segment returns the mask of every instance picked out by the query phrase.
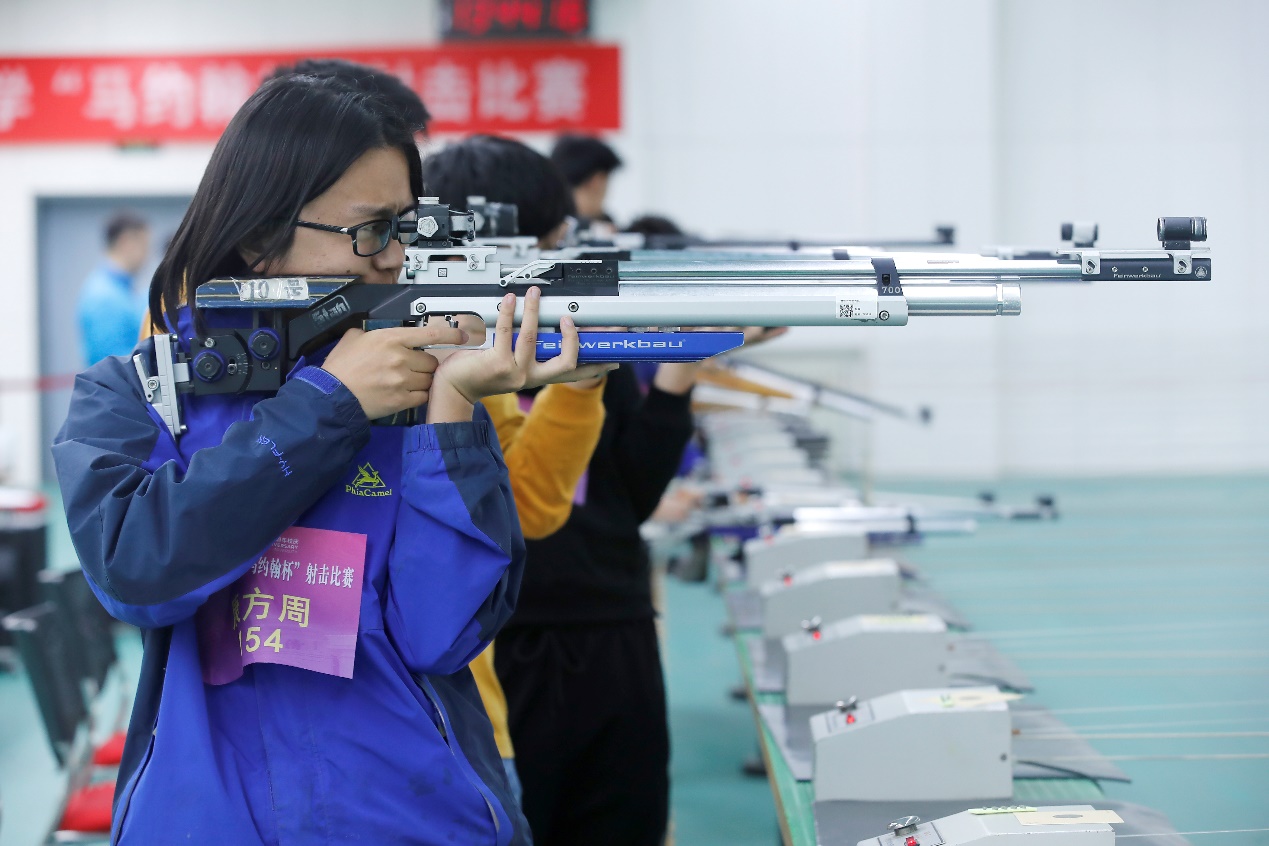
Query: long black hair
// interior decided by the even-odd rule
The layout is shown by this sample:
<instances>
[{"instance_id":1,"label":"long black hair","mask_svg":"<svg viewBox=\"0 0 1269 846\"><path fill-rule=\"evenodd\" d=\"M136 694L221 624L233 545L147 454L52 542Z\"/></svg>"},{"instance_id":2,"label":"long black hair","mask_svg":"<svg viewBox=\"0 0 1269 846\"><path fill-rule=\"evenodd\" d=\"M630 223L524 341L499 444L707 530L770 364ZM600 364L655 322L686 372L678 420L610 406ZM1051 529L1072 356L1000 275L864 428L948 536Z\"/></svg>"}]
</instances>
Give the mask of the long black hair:
<instances>
[{"instance_id":1,"label":"long black hair","mask_svg":"<svg viewBox=\"0 0 1269 846\"><path fill-rule=\"evenodd\" d=\"M346 86L374 96L413 132L425 133L432 118L420 96L400 78L390 72L340 59L326 58L310 58L298 61L292 65L280 66L271 73L269 79L296 74L337 79Z\"/></svg>"},{"instance_id":2,"label":"long black hair","mask_svg":"<svg viewBox=\"0 0 1269 846\"><path fill-rule=\"evenodd\" d=\"M520 234L543 238L575 211L571 190L559 170L550 160L519 141L488 135L476 135L451 145L428 157L422 165L426 192L452 207L466 208L468 196L479 195L493 202L514 203L517 207Z\"/></svg>"},{"instance_id":3,"label":"long black hair","mask_svg":"<svg viewBox=\"0 0 1269 846\"><path fill-rule=\"evenodd\" d=\"M267 80L236 113L218 142L193 199L150 284L149 305L152 323L160 329L165 321L175 327L174 311L182 304L192 304L197 286L217 276L255 276L259 268L286 253L292 242L297 218L303 206L330 188L354 162L371 149L399 148L406 157L413 197L422 194L421 162L410 127L386 112L372 96L333 79L295 74ZM251 264L242 257L243 250L257 257Z\"/></svg>"}]
</instances>

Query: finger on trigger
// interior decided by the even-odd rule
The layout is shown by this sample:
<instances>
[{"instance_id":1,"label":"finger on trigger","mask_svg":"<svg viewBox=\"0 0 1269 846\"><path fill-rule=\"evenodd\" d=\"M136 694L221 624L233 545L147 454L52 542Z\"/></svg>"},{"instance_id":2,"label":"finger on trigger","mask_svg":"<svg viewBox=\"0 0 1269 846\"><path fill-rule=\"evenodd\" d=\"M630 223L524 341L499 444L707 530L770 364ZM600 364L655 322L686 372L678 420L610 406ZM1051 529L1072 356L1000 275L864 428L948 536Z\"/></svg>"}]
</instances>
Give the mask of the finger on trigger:
<instances>
[{"instance_id":1,"label":"finger on trigger","mask_svg":"<svg viewBox=\"0 0 1269 846\"><path fill-rule=\"evenodd\" d=\"M414 349L435 345L460 345L466 342L468 336L465 330L444 326L428 326L406 327L383 330L392 332L405 333L397 339L404 345Z\"/></svg>"}]
</instances>

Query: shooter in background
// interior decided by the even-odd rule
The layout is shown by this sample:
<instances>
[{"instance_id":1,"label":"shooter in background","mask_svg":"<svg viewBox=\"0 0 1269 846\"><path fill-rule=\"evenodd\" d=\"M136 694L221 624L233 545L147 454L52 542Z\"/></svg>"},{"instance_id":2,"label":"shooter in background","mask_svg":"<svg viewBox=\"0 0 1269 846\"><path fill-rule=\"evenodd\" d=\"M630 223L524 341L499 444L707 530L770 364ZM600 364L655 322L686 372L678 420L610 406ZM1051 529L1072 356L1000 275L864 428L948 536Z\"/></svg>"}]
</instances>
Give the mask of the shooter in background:
<instances>
[{"instance_id":1,"label":"shooter in background","mask_svg":"<svg viewBox=\"0 0 1269 846\"><path fill-rule=\"evenodd\" d=\"M603 376L583 381L549 386L540 391L527 414L514 394L487 397L482 401L493 423L505 458L522 530L526 539L542 539L557 532L569 517L597 443L605 414L603 403L605 380ZM490 136L475 136L449 146L423 161L424 189L452 207L464 208L468 196L479 195L495 202L513 203L518 207L520 234L534 236L542 246L555 246L567 228L573 208L568 187L550 160L518 141ZM521 785L508 720L507 699L494 670L493 644L470 663L510 783L518 793Z\"/></svg>"},{"instance_id":2,"label":"shooter in background","mask_svg":"<svg viewBox=\"0 0 1269 846\"><path fill-rule=\"evenodd\" d=\"M135 277L148 259L150 248L150 229L148 223L135 212L120 210L112 215L105 228L106 255L83 283L78 301L77 312L85 366L90 366L111 355L130 355L137 340L136 328L145 310L144 298L134 289Z\"/></svg>"},{"instance_id":3,"label":"shooter in background","mask_svg":"<svg viewBox=\"0 0 1269 846\"><path fill-rule=\"evenodd\" d=\"M646 235L683 235L681 228L672 220L663 216L652 214L646 214L636 218L621 231Z\"/></svg>"},{"instance_id":4,"label":"shooter in background","mask_svg":"<svg viewBox=\"0 0 1269 846\"><path fill-rule=\"evenodd\" d=\"M523 786L523 807L538 846L566 843L662 844L669 807L669 744L668 719L651 588L651 564L638 527L653 515L675 474L693 429L689 396L699 364L648 365L648 383L641 386L636 366L626 364L609 374L602 390L606 415L598 444L563 528L543 540L533 540L525 526L529 553L518 610L493 649L493 660L508 699L510 736ZM424 161L425 188L447 204L461 204L470 194L518 205L522 232L549 243L570 205L567 187L550 161L520 142L479 135L446 148ZM541 443L541 458L549 462L570 446L559 441ZM557 385L536 395L528 419L534 419ZM485 403L502 438L499 410L490 397ZM753 330L754 338L780 334Z\"/></svg>"},{"instance_id":5,"label":"shooter in background","mask_svg":"<svg viewBox=\"0 0 1269 846\"><path fill-rule=\"evenodd\" d=\"M697 364L659 365L645 393L629 364L609 374L602 390L606 416L600 438L568 520L560 531L542 540L532 540L517 613L496 644L494 663L508 699L510 733L523 786L523 807L538 846L564 843L655 846L664 839L669 809L669 740L665 694L652 600L650 561L639 532L678 469L683 449L692 433L690 393L698 368ZM522 233L548 237L570 199L551 162L518 141L480 136L447 148L424 162L424 185L443 202L460 203L471 194L518 205ZM545 390L535 398L532 414L547 397Z\"/></svg>"},{"instance_id":6,"label":"shooter in background","mask_svg":"<svg viewBox=\"0 0 1269 846\"><path fill-rule=\"evenodd\" d=\"M557 140L550 155L551 161L557 166L572 188L575 205L582 229L590 228L593 223L605 224L610 235L613 230L612 219L604 209L610 175L622 166L622 162L612 148L597 138L578 135L564 135Z\"/></svg>"},{"instance_id":7,"label":"shooter in background","mask_svg":"<svg viewBox=\"0 0 1269 846\"><path fill-rule=\"evenodd\" d=\"M638 527L652 515L676 472L693 428L689 397L699 365L661 364L645 393L629 364L609 374L603 397L607 416L578 501L563 529L545 540L527 541L529 555L516 612L496 640L495 666L508 697L511 734L524 787L523 807L538 846L593 843L657 846L664 841L669 809L669 737L666 699L652 597L651 562Z\"/></svg>"},{"instance_id":8,"label":"shooter in background","mask_svg":"<svg viewBox=\"0 0 1269 846\"><path fill-rule=\"evenodd\" d=\"M424 182L426 189L452 207L466 208L468 196L483 196L490 201L517 205L519 234L536 238L544 250L558 247L577 211L562 173L551 161L519 141L491 135L476 135L451 145L427 158L424 163Z\"/></svg>"}]
</instances>

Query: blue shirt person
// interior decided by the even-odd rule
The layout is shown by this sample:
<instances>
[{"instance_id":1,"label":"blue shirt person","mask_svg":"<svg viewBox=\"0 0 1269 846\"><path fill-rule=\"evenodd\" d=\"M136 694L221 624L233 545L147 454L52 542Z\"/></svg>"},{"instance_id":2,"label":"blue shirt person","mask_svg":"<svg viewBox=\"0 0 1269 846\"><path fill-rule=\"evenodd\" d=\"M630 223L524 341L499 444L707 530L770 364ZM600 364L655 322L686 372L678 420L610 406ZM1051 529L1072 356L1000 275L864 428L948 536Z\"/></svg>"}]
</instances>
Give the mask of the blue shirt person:
<instances>
[{"instance_id":1,"label":"blue shirt person","mask_svg":"<svg viewBox=\"0 0 1269 846\"><path fill-rule=\"evenodd\" d=\"M149 226L133 212L121 211L112 216L106 227L106 258L84 281L78 303L77 314L85 366L90 366L110 355L130 355L137 342L141 319L145 311L145 301L133 290L134 278L149 256L150 240Z\"/></svg>"}]
</instances>

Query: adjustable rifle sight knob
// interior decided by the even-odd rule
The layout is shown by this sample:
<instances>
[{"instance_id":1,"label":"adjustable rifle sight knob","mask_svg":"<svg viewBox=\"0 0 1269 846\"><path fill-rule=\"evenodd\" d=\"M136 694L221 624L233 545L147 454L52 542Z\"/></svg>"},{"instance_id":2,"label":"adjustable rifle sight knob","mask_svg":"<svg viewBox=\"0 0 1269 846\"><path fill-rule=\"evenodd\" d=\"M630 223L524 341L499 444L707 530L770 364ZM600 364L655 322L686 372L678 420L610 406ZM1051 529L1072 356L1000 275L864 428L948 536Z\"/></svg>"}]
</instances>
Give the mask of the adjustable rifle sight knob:
<instances>
[{"instance_id":1,"label":"adjustable rifle sight knob","mask_svg":"<svg viewBox=\"0 0 1269 846\"><path fill-rule=\"evenodd\" d=\"M193 369L197 378L204 382L211 383L217 381L223 376L226 369L226 362L224 357L215 350L205 349L197 354L193 360Z\"/></svg>"},{"instance_id":2,"label":"adjustable rifle sight knob","mask_svg":"<svg viewBox=\"0 0 1269 846\"><path fill-rule=\"evenodd\" d=\"M248 344L251 354L256 358L263 361L268 361L277 356L281 343L278 334L271 329L262 328L254 331L248 339Z\"/></svg>"}]
</instances>

